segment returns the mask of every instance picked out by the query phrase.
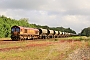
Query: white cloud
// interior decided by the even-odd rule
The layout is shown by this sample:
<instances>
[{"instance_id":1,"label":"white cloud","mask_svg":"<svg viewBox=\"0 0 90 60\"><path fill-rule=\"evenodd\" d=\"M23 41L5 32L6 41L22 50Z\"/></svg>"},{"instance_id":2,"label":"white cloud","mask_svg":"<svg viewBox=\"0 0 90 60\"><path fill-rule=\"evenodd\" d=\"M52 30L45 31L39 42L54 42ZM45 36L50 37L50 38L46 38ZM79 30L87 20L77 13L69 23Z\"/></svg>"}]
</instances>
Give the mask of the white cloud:
<instances>
[{"instance_id":1,"label":"white cloud","mask_svg":"<svg viewBox=\"0 0 90 60\"><path fill-rule=\"evenodd\" d=\"M54 27L55 25L55 27L58 26L62 26L67 28L69 27L76 31L77 33L81 31L84 28L90 26L89 21L90 23L90 3L89 5L90 0L68 0L70 1L66 0L1 0L0 3L0 14L9 17L16 19L25 18L29 18L29 22L32 23L43 25L46 25Z\"/></svg>"}]
</instances>

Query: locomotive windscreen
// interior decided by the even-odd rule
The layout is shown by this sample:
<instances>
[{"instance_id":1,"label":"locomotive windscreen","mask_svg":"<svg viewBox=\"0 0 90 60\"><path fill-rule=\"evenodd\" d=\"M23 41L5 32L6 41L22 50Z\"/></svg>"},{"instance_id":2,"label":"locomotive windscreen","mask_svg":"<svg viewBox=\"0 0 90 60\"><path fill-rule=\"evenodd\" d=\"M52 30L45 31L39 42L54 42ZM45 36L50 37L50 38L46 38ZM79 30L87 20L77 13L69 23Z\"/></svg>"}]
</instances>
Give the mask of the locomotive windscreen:
<instances>
[{"instance_id":1,"label":"locomotive windscreen","mask_svg":"<svg viewBox=\"0 0 90 60\"><path fill-rule=\"evenodd\" d=\"M11 29L13 33L15 31L20 32L20 29L17 27L15 27Z\"/></svg>"},{"instance_id":2,"label":"locomotive windscreen","mask_svg":"<svg viewBox=\"0 0 90 60\"><path fill-rule=\"evenodd\" d=\"M14 32L15 30L15 28L11 28L13 29L10 31Z\"/></svg>"},{"instance_id":3,"label":"locomotive windscreen","mask_svg":"<svg viewBox=\"0 0 90 60\"><path fill-rule=\"evenodd\" d=\"M16 31L20 32L20 29L18 28L16 28Z\"/></svg>"}]
</instances>

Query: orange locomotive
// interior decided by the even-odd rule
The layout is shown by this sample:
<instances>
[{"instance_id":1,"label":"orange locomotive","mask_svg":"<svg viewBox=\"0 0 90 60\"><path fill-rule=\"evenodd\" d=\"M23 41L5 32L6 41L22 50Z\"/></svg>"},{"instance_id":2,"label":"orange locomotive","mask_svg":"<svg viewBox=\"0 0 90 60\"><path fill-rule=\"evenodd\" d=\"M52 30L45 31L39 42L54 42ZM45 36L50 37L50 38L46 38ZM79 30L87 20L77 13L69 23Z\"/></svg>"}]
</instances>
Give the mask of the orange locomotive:
<instances>
[{"instance_id":1,"label":"orange locomotive","mask_svg":"<svg viewBox=\"0 0 90 60\"><path fill-rule=\"evenodd\" d=\"M31 39L34 38L32 39L36 38L39 38L39 30L37 29L24 27L18 26L15 26L11 27L11 39L14 40L20 40Z\"/></svg>"}]
</instances>

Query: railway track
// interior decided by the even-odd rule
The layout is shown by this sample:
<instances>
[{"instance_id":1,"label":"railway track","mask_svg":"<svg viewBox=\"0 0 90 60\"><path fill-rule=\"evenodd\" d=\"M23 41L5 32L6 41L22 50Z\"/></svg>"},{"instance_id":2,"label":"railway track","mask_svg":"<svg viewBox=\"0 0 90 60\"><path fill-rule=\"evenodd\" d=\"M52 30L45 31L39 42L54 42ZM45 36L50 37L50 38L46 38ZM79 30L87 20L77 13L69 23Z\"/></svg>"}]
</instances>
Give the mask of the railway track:
<instances>
[{"instance_id":1,"label":"railway track","mask_svg":"<svg viewBox=\"0 0 90 60\"><path fill-rule=\"evenodd\" d=\"M28 42L32 42L43 41L55 41L66 42L79 41L81 40L77 40L67 39L63 40L65 39L55 38L51 38L53 39L39 39L31 40L33 39L29 40L25 40L19 41L14 41L10 39L4 39L0 40L0 44L4 44L13 43L19 43L22 42L20 43L25 42L27 41Z\"/></svg>"}]
</instances>

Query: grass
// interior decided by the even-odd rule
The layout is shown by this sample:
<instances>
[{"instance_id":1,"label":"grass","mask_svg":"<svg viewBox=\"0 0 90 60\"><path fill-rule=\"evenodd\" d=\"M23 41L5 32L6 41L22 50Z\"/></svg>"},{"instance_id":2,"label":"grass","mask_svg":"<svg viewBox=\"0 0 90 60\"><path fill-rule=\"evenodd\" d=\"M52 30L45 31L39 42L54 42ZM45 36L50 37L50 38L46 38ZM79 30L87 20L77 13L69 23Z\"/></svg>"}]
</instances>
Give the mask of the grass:
<instances>
[{"instance_id":1,"label":"grass","mask_svg":"<svg viewBox=\"0 0 90 60\"><path fill-rule=\"evenodd\" d=\"M15 50L10 50L10 51L2 51L2 52L0 52L0 60L14 60L17 59L17 60L56 60L58 58L58 59L61 59L61 58L63 59L67 57L68 54L78 47L76 46L71 51L70 44L68 43L67 44L65 43L65 44L62 43L61 44L53 44L53 45L49 45L49 46L42 46L42 47L20 48ZM77 43L76 44L77 45ZM66 45L65 44L66 44ZM63 56L62 55L63 55ZM63 58L62 57L63 57Z\"/></svg>"},{"instance_id":2,"label":"grass","mask_svg":"<svg viewBox=\"0 0 90 60\"><path fill-rule=\"evenodd\" d=\"M8 44L4 44L0 45L0 48L10 47L19 46L24 46L30 44L39 44L43 43L41 44L51 42L54 44L50 44L46 46L42 46L30 47L25 47L17 49L13 49L8 51L9 50L4 51L0 51L0 60L64 60L67 56L68 58L68 53L69 55L72 51L73 53L73 50L80 48L85 47L86 42L88 42L88 44L90 44L90 40L89 42L90 37L86 38L88 37L70 37L68 38L63 38L59 39L61 38L57 39L58 38L52 39L48 39L50 40L46 39L45 41L36 41L31 42L29 41L30 42L26 41L19 42L21 41L17 42ZM80 39L82 41L80 42L76 42L70 43L66 42L62 43L55 43L53 42L58 42L60 40L70 40L70 39L74 40L78 39L76 40ZM83 41L83 40L88 40L84 42Z\"/></svg>"},{"instance_id":3,"label":"grass","mask_svg":"<svg viewBox=\"0 0 90 60\"><path fill-rule=\"evenodd\" d=\"M8 52L7 51L3 52L0 52L0 54L3 54L1 55L0 55L1 59L4 60L8 60L6 59L10 60L12 57L12 59L17 58L19 59L17 60L21 59L19 60L41 60L45 59L49 52L50 48L51 47L35 47L33 48L29 49L31 48L27 49L29 48L25 49L19 50L12 50Z\"/></svg>"},{"instance_id":4,"label":"grass","mask_svg":"<svg viewBox=\"0 0 90 60\"><path fill-rule=\"evenodd\" d=\"M7 43L4 43L4 41L0 41L3 43L0 44L0 48L5 48L16 47L20 47L24 46L22 47L32 44L44 44L50 42L48 41L50 40L47 40L43 41L10 41L9 44L7 40ZM49 41L51 42L53 42L53 41Z\"/></svg>"},{"instance_id":5,"label":"grass","mask_svg":"<svg viewBox=\"0 0 90 60\"><path fill-rule=\"evenodd\" d=\"M14 47L23 46L27 45L28 42L24 41L26 42L18 42L6 43L4 44L2 41L3 44L0 45L0 48L4 48L8 47L6 48Z\"/></svg>"}]
</instances>

